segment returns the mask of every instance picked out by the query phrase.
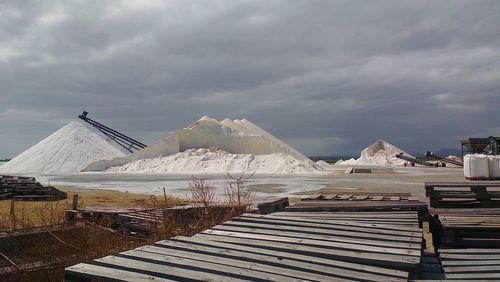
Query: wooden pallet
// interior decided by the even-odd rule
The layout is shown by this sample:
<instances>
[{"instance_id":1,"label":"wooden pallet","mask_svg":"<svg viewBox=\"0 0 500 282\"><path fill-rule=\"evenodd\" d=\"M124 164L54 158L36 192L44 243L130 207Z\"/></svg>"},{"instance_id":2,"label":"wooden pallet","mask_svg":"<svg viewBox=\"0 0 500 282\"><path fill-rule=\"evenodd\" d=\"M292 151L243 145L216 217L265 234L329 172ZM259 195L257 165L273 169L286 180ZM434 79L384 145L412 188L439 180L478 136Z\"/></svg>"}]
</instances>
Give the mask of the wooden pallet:
<instances>
[{"instance_id":1,"label":"wooden pallet","mask_svg":"<svg viewBox=\"0 0 500 282\"><path fill-rule=\"evenodd\" d=\"M354 200L355 197L361 198L366 196L356 196L346 195L344 198L334 199L325 198L325 200L312 200L302 201L294 205L289 206L285 208L285 211L310 212L331 211L376 211L407 210L422 211L423 215L427 210L427 204L416 199L417 198L402 199L396 196L387 197L379 196L370 196L363 200Z\"/></svg>"},{"instance_id":2,"label":"wooden pallet","mask_svg":"<svg viewBox=\"0 0 500 282\"><path fill-rule=\"evenodd\" d=\"M500 247L500 209L476 208L478 209L432 209L431 213L433 216L430 222L430 227L433 234L435 248L450 247Z\"/></svg>"},{"instance_id":3,"label":"wooden pallet","mask_svg":"<svg viewBox=\"0 0 500 282\"><path fill-rule=\"evenodd\" d=\"M340 193L319 194L301 197L301 201L318 200L331 200L362 201L370 201L368 200L384 201L415 200L419 200L415 197L411 197L413 196L409 193L385 193L355 192L338 192Z\"/></svg>"},{"instance_id":4,"label":"wooden pallet","mask_svg":"<svg viewBox=\"0 0 500 282\"><path fill-rule=\"evenodd\" d=\"M52 201L64 199L67 197L67 194L51 186L44 186L36 181L35 177L8 176L0 176L0 200L11 199L18 201Z\"/></svg>"},{"instance_id":5,"label":"wooden pallet","mask_svg":"<svg viewBox=\"0 0 500 282\"><path fill-rule=\"evenodd\" d=\"M413 225L390 222L369 224L362 220L362 214L358 213L353 214L359 221L340 220L322 213L323 219L318 219L306 214L292 216L285 213L265 215L245 214L191 237L176 237L143 247L95 260L91 264L83 263L65 269L65 281L87 281L111 279L130 281L144 280L165 281L209 280L218 281L408 281L408 273L418 268L421 258L422 231L418 226L416 212L406 212L407 218L414 221ZM389 212L382 217L391 218Z\"/></svg>"},{"instance_id":6,"label":"wooden pallet","mask_svg":"<svg viewBox=\"0 0 500 282\"><path fill-rule=\"evenodd\" d=\"M426 196L429 198L430 206L435 208L458 207L468 208L479 207L500 207L500 182L488 181L489 182L481 181L469 181L467 182L426 182L425 184Z\"/></svg>"},{"instance_id":7,"label":"wooden pallet","mask_svg":"<svg viewBox=\"0 0 500 282\"><path fill-rule=\"evenodd\" d=\"M169 208L151 210L137 211L125 214L119 214L116 219L116 222L118 229L128 232L137 232L145 234L148 234L159 228L164 224L169 222L174 224L181 229L192 228L197 228L193 226L193 222L197 222L200 218L210 214L213 220L217 220L222 221L226 214L234 211L235 207L231 206L218 205L207 207L196 205L183 205Z\"/></svg>"},{"instance_id":8,"label":"wooden pallet","mask_svg":"<svg viewBox=\"0 0 500 282\"><path fill-rule=\"evenodd\" d=\"M477 249L468 248L466 249L443 249L439 250L439 255L446 279L477 281L489 280L500 281L500 249L483 248Z\"/></svg>"}]
</instances>

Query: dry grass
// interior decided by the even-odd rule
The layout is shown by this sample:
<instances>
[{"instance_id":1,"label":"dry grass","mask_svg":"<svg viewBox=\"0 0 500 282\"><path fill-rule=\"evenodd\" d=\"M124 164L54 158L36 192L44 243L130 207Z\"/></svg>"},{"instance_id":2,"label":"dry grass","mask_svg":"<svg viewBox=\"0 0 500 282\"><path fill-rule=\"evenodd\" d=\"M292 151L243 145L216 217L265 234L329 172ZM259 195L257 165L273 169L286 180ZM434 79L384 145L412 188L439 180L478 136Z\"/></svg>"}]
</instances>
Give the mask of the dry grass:
<instances>
[{"instance_id":1,"label":"dry grass","mask_svg":"<svg viewBox=\"0 0 500 282\"><path fill-rule=\"evenodd\" d=\"M111 206L134 207L142 207L152 205L152 197L147 195L120 192L116 191L95 189L81 189L69 187L56 187L68 194L68 198L64 200L49 202L41 202L19 201L14 202L6 200L0 201L0 229L18 229L59 224L64 224L65 210L71 209L71 202L74 194L79 194L79 207L94 206ZM182 202L179 200L175 199L177 204ZM14 209L11 208L14 204Z\"/></svg>"}]
</instances>

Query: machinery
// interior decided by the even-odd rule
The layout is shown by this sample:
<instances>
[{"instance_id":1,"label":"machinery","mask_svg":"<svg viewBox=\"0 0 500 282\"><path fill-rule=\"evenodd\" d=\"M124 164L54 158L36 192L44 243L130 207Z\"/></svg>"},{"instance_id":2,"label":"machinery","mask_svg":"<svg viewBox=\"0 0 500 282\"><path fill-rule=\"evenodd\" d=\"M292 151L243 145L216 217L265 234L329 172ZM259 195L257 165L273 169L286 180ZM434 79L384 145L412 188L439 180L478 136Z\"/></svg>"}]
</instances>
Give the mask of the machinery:
<instances>
[{"instance_id":1,"label":"machinery","mask_svg":"<svg viewBox=\"0 0 500 282\"><path fill-rule=\"evenodd\" d=\"M88 113L87 111L83 111L83 113L77 117L81 118L80 119L90 124L101 132L105 135L113 140L122 147L131 153L138 150L139 150L144 148L148 146L144 144L115 130L108 127L98 122L87 117Z\"/></svg>"},{"instance_id":2,"label":"machinery","mask_svg":"<svg viewBox=\"0 0 500 282\"><path fill-rule=\"evenodd\" d=\"M431 151L427 151L425 155L426 159L433 161L440 161L444 163L448 163L462 167L463 167L463 162L444 157L441 157L436 155L432 152ZM441 165L444 166L446 165Z\"/></svg>"},{"instance_id":3,"label":"machinery","mask_svg":"<svg viewBox=\"0 0 500 282\"><path fill-rule=\"evenodd\" d=\"M426 159L422 159L413 157L404 156L402 152L394 156L397 158L408 161L412 166L415 166L415 164L419 164L425 166L433 167L436 166L436 167L440 165L429 163Z\"/></svg>"},{"instance_id":4,"label":"machinery","mask_svg":"<svg viewBox=\"0 0 500 282\"><path fill-rule=\"evenodd\" d=\"M407 161L413 166L415 166L415 164L419 164L424 166L433 167L446 167L446 163L448 163L463 167L463 163L458 161L453 160L448 158L445 158L434 155L434 153L429 151L427 151L425 155L425 158L421 158L409 157L402 154L404 153L400 153L394 156L397 158L402 159Z\"/></svg>"},{"instance_id":5,"label":"machinery","mask_svg":"<svg viewBox=\"0 0 500 282\"><path fill-rule=\"evenodd\" d=\"M470 138L461 140L462 150L462 158L466 154L470 153L473 154L479 154L500 155L500 137L491 136L487 138Z\"/></svg>"}]
</instances>

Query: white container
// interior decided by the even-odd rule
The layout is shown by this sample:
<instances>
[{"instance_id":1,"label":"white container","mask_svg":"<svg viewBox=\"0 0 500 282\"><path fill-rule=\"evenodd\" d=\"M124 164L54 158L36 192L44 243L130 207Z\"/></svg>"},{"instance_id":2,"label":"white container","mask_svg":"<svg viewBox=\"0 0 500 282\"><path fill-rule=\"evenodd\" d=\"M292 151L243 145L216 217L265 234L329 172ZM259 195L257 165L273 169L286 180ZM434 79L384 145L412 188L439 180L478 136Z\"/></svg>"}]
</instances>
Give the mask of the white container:
<instances>
[{"instance_id":1,"label":"white container","mask_svg":"<svg viewBox=\"0 0 500 282\"><path fill-rule=\"evenodd\" d=\"M489 174L491 179L495 179L496 180L500 179L500 156L490 156L488 157L489 161Z\"/></svg>"},{"instance_id":2,"label":"white container","mask_svg":"<svg viewBox=\"0 0 500 282\"><path fill-rule=\"evenodd\" d=\"M472 180L488 180L490 177L489 172L489 160L487 156L483 154L475 154L473 155L469 154L464 156L464 174L465 178Z\"/></svg>"}]
</instances>

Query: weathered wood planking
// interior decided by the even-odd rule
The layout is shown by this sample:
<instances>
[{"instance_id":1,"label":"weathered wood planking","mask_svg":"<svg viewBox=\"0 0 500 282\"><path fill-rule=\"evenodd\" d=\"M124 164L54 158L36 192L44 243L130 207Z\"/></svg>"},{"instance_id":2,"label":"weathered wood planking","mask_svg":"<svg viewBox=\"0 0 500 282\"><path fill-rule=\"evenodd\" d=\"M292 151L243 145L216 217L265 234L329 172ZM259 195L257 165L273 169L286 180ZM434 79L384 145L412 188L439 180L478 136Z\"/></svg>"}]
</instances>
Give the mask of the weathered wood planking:
<instances>
[{"instance_id":1,"label":"weathered wood planking","mask_svg":"<svg viewBox=\"0 0 500 282\"><path fill-rule=\"evenodd\" d=\"M500 182L476 181L469 181L467 182L427 182L424 184L426 192L426 197L428 197L430 202L430 206L435 208L444 207L500 207L500 201L492 199L500 198Z\"/></svg>"},{"instance_id":2,"label":"weathered wood planking","mask_svg":"<svg viewBox=\"0 0 500 282\"><path fill-rule=\"evenodd\" d=\"M342 219L312 218L306 213L287 216L283 212L266 216L246 214L221 224L192 237L175 237L169 240L159 241L153 246L146 246L99 259L93 261L92 265L86 264L78 265L68 268L65 274L66 281L89 281L93 279L108 281L114 281L108 275L118 268L120 277L117 281L131 281L134 276L139 280L158 278L177 281L207 280L220 281L408 281L408 272L418 268L421 258L422 231L418 226L418 220L412 224L386 223L371 223L367 220L350 222L349 217ZM394 217L415 221L416 211L407 213L394 213ZM363 214L353 213L352 218L364 219ZM381 217L391 219L390 213L382 213ZM92 276L92 267L96 267L96 275Z\"/></svg>"},{"instance_id":3,"label":"weathered wood planking","mask_svg":"<svg viewBox=\"0 0 500 282\"><path fill-rule=\"evenodd\" d=\"M318 200L311 200L309 201L303 201L285 208L285 211L296 212L311 212L334 211L343 211L347 212L352 211L379 211L402 210L427 210L427 204L423 202L406 200L394 201L377 201L373 200L367 201L340 201Z\"/></svg>"},{"instance_id":4,"label":"weathered wood planking","mask_svg":"<svg viewBox=\"0 0 500 282\"><path fill-rule=\"evenodd\" d=\"M68 196L66 193L51 186L44 186L38 182L34 177L8 176L0 175L0 200L7 199L12 199L18 201L51 201L64 199Z\"/></svg>"},{"instance_id":5,"label":"weathered wood planking","mask_svg":"<svg viewBox=\"0 0 500 282\"><path fill-rule=\"evenodd\" d=\"M402 225L407 225L418 226L419 222L418 219L418 215L412 212L408 212L393 212L394 214L379 212L376 213L370 212L323 212L306 213L302 212L277 212L272 214L274 215L284 217L299 217L313 219L336 220L345 220L351 222L361 222L393 224Z\"/></svg>"},{"instance_id":6,"label":"weathered wood planking","mask_svg":"<svg viewBox=\"0 0 500 282\"><path fill-rule=\"evenodd\" d=\"M214 247L220 249L222 254L232 250L235 251L241 251L250 254L255 254L272 256L274 260L282 261L283 260L290 260L294 263L299 262L305 262L320 266L328 266L330 267L344 269L346 277L358 277L364 280L375 280L380 279L381 276L370 276L373 275L385 275L403 278L407 277L408 273L403 271L348 262L324 258L316 256L305 255L294 253L289 250L284 251L280 251L265 249L259 245L245 246L231 241L221 242L211 240L206 236L202 234L199 234L192 237L177 237L170 241L177 241L189 243L192 245L197 245Z\"/></svg>"},{"instance_id":7,"label":"weathered wood planking","mask_svg":"<svg viewBox=\"0 0 500 282\"><path fill-rule=\"evenodd\" d=\"M143 282L157 281L168 282L175 281L177 280L168 279L141 273L113 268L110 268L102 266L83 263L77 265L69 267L65 269L65 281L70 282L77 282L86 280L111 281L134 281Z\"/></svg>"},{"instance_id":8,"label":"weathered wood planking","mask_svg":"<svg viewBox=\"0 0 500 282\"><path fill-rule=\"evenodd\" d=\"M483 208L481 209L432 209L433 219L430 221L434 239L434 243L436 247L448 247L452 246L459 247L500 247L500 209L495 209Z\"/></svg>"},{"instance_id":9,"label":"weathered wood planking","mask_svg":"<svg viewBox=\"0 0 500 282\"><path fill-rule=\"evenodd\" d=\"M233 231L244 230L248 233L265 234L279 234L282 236L310 239L314 239L337 242L345 242L363 245L380 246L393 246L399 248L420 249L421 243L403 242L398 241L399 238L392 240L390 240L395 238L381 238L369 236L362 237L361 235L356 236L356 233L333 232L329 230L324 230L315 228L275 225L242 222L227 222L213 228L213 230L220 230Z\"/></svg>"},{"instance_id":10,"label":"weathered wood planking","mask_svg":"<svg viewBox=\"0 0 500 282\"><path fill-rule=\"evenodd\" d=\"M375 197L377 197L381 200L391 200L391 197L399 197L407 200L411 197L411 193L391 193L369 192L356 192L338 192L335 194L319 194L308 196L302 196L301 199L302 201L315 200L371 200Z\"/></svg>"},{"instance_id":11,"label":"weathered wood planking","mask_svg":"<svg viewBox=\"0 0 500 282\"><path fill-rule=\"evenodd\" d=\"M156 243L157 246L181 249L193 252L200 252L213 255L234 258L240 260L245 260L283 267L304 270L310 273L326 274L332 277L348 278L357 277L361 279L373 281L380 280L389 276L393 276L397 279L402 279L406 278L407 274L401 271L393 271L383 268L379 268L344 262L308 256L277 251L267 250L260 248L243 246L226 242L220 242L205 240L199 237L192 238L184 237L178 237L173 240L163 241Z\"/></svg>"},{"instance_id":12,"label":"weathered wood planking","mask_svg":"<svg viewBox=\"0 0 500 282\"><path fill-rule=\"evenodd\" d=\"M439 250L439 255L445 275L446 279L493 280L500 280L500 249L492 249L488 248L482 249L474 249L443 249Z\"/></svg>"}]
</instances>

